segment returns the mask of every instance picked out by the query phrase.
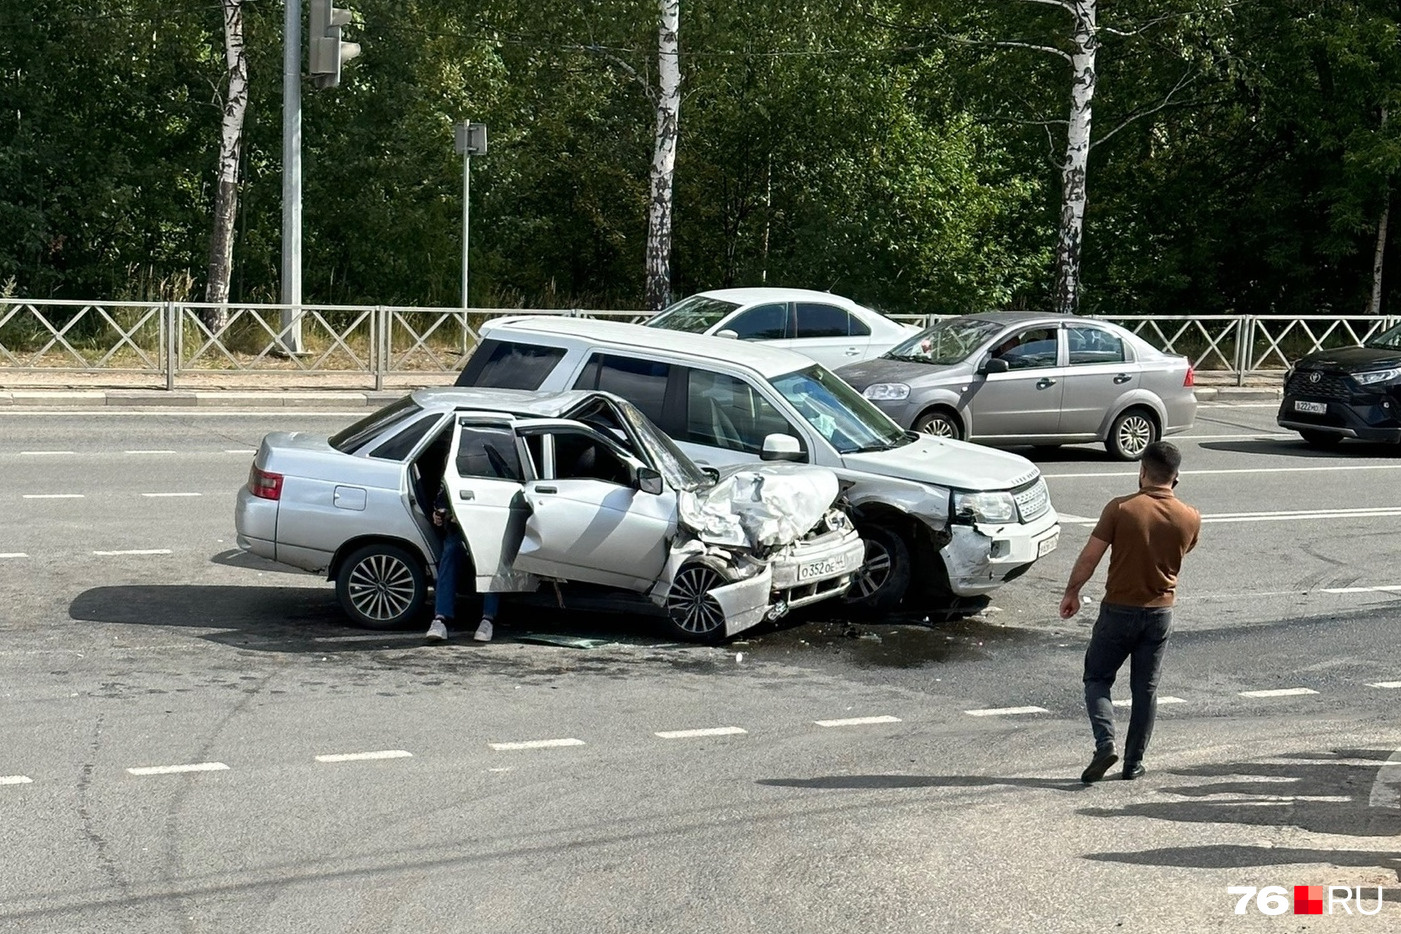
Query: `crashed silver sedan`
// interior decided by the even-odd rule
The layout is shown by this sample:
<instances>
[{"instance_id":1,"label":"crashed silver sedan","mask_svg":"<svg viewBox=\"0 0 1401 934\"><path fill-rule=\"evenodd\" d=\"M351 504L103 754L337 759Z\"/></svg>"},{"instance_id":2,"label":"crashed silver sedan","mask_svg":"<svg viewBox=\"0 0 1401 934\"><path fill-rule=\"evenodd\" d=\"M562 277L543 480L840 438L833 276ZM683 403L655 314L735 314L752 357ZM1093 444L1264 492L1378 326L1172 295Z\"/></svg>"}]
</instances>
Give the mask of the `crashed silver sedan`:
<instances>
[{"instance_id":1,"label":"crashed silver sedan","mask_svg":"<svg viewBox=\"0 0 1401 934\"><path fill-rule=\"evenodd\" d=\"M235 508L238 546L272 561L328 575L348 616L364 626L393 629L420 614L441 551L441 533L430 522L434 498L444 488L467 545L472 567L462 575L478 593L531 592L546 586L568 605L570 585L610 588L665 616L675 636L696 640L722 639L800 606L843 594L864 560L865 545L837 504L840 484L832 470L782 462L702 470L630 403L606 392L578 391L543 394L507 390L421 389L329 437L277 431L264 437Z\"/></svg>"}]
</instances>

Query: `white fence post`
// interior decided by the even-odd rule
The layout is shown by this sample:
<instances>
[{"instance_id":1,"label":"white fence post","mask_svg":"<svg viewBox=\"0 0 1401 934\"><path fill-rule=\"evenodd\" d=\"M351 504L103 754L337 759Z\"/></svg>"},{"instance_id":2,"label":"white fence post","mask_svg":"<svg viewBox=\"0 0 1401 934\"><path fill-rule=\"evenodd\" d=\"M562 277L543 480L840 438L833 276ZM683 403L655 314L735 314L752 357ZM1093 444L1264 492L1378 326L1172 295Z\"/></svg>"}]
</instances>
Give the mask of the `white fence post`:
<instances>
[{"instance_id":1,"label":"white fence post","mask_svg":"<svg viewBox=\"0 0 1401 934\"><path fill-rule=\"evenodd\" d=\"M180 348L178 337L181 326L181 316L174 301L167 301L163 310L164 332L165 379L167 391L175 391L175 378Z\"/></svg>"}]
</instances>

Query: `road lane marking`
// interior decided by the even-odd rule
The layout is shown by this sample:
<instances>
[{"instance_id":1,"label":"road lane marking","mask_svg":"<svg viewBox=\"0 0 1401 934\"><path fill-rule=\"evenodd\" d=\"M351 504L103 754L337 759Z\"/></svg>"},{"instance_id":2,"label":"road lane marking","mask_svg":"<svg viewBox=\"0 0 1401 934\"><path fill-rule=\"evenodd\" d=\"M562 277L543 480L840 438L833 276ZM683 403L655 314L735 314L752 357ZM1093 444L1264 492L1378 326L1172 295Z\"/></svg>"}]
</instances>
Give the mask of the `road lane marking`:
<instances>
[{"instance_id":1,"label":"road lane marking","mask_svg":"<svg viewBox=\"0 0 1401 934\"><path fill-rule=\"evenodd\" d=\"M1379 585L1377 586L1349 587L1339 588L1325 588L1320 592L1332 594L1346 594L1380 592L1394 592L1401 591L1401 585Z\"/></svg>"},{"instance_id":2,"label":"road lane marking","mask_svg":"<svg viewBox=\"0 0 1401 934\"><path fill-rule=\"evenodd\" d=\"M1194 435L1173 435L1169 436L1172 442L1187 441L1251 440L1299 440L1293 432L1273 432L1271 433L1244 434Z\"/></svg>"},{"instance_id":3,"label":"road lane marking","mask_svg":"<svg viewBox=\"0 0 1401 934\"><path fill-rule=\"evenodd\" d=\"M257 454L256 449L225 449L222 453L233 455L246 455Z\"/></svg>"},{"instance_id":4,"label":"road lane marking","mask_svg":"<svg viewBox=\"0 0 1401 934\"><path fill-rule=\"evenodd\" d=\"M137 555L170 555L173 551L166 549L137 549L133 550L92 551L93 556L114 556Z\"/></svg>"},{"instance_id":5,"label":"road lane marking","mask_svg":"<svg viewBox=\"0 0 1401 934\"><path fill-rule=\"evenodd\" d=\"M1283 689L1274 689L1239 692L1239 696L1254 698L1267 698L1293 696L1315 695L1319 693L1315 690L1306 688L1285 688Z\"/></svg>"},{"instance_id":6,"label":"road lane marking","mask_svg":"<svg viewBox=\"0 0 1401 934\"><path fill-rule=\"evenodd\" d=\"M17 453L21 456L62 456L73 455L74 451L21 451Z\"/></svg>"},{"instance_id":7,"label":"road lane marking","mask_svg":"<svg viewBox=\"0 0 1401 934\"><path fill-rule=\"evenodd\" d=\"M970 710L963 711L965 714L976 717L1010 715L1020 715L1050 712L1044 708L1036 706L1020 706L1022 707L993 708Z\"/></svg>"},{"instance_id":8,"label":"road lane marking","mask_svg":"<svg viewBox=\"0 0 1401 934\"><path fill-rule=\"evenodd\" d=\"M412 753L404 750L383 750L377 751L360 753L330 754L318 755L314 757L316 761L326 763L335 763L356 761L382 760L414 757Z\"/></svg>"},{"instance_id":9,"label":"road lane marking","mask_svg":"<svg viewBox=\"0 0 1401 934\"><path fill-rule=\"evenodd\" d=\"M1367 686L1374 688L1385 689L1401 689L1401 681L1390 681L1384 682L1369 683Z\"/></svg>"},{"instance_id":10,"label":"road lane marking","mask_svg":"<svg viewBox=\"0 0 1401 934\"><path fill-rule=\"evenodd\" d=\"M1186 704L1185 700L1181 698L1173 696L1162 696L1157 698L1157 705ZM1111 701L1114 707L1132 707L1132 699L1120 699Z\"/></svg>"},{"instance_id":11,"label":"road lane marking","mask_svg":"<svg viewBox=\"0 0 1401 934\"><path fill-rule=\"evenodd\" d=\"M0 559L26 559L30 556L26 553L18 552L11 552L9 553L0 553Z\"/></svg>"},{"instance_id":12,"label":"road lane marking","mask_svg":"<svg viewBox=\"0 0 1401 934\"><path fill-rule=\"evenodd\" d=\"M15 785L32 783L32 779L23 775L11 775L9 776L0 776L0 785Z\"/></svg>"},{"instance_id":13,"label":"road lane marking","mask_svg":"<svg viewBox=\"0 0 1401 934\"><path fill-rule=\"evenodd\" d=\"M1393 470L1401 470L1401 464L1378 464L1376 465L1344 465L1321 467L1234 468L1204 469L1195 469L1181 474L1183 481L1198 476L1248 474L1356 471ZM1092 473L1042 474L1045 479L1082 479L1138 476L1137 472L1096 472Z\"/></svg>"},{"instance_id":14,"label":"road lane marking","mask_svg":"<svg viewBox=\"0 0 1401 934\"><path fill-rule=\"evenodd\" d=\"M888 715L873 716L813 721L816 725L824 727L838 727L902 722L900 718Z\"/></svg>"},{"instance_id":15,"label":"road lane marking","mask_svg":"<svg viewBox=\"0 0 1401 934\"><path fill-rule=\"evenodd\" d=\"M204 494L197 492L156 492L154 493L141 493L141 497L154 498L171 498L194 497L200 497Z\"/></svg>"},{"instance_id":16,"label":"road lane marking","mask_svg":"<svg viewBox=\"0 0 1401 934\"><path fill-rule=\"evenodd\" d=\"M78 499L85 498L85 494L67 493L59 494L23 494L23 499L39 500L62 499Z\"/></svg>"},{"instance_id":17,"label":"road lane marking","mask_svg":"<svg viewBox=\"0 0 1401 934\"><path fill-rule=\"evenodd\" d=\"M1397 749L1380 767L1369 796L1369 807L1401 808L1401 749Z\"/></svg>"},{"instance_id":18,"label":"road lane marking","mask_svg":"<svg viewBox=\"0 0 1401 934\"><path fill-rule=\"evenodd\" d=\"M160 450L126 450L122 452L127 455L172 455L177 453L173 450L158 449Z\"/></svg>"},{"instance_id":19,"label":"road lane marking","mask_svg":"<svg viewBox=\"0 0 1401 934\"><path fill-rule=\"evenodd\" d=\"M654 735L664 739L676 739L714 736L746 734L746 730L736 727L729 726L725 727L706 728L656 732Z\"/></svg>"},{"instance_id":20,"label":"road lane marking","mask_svg":"<svg viewBox=\"0 0 1401 934\"><path fill-rule=\"evenodd\" d=\"M1401 517L1401 507L1371 507L1367 508L1320 510L1209 514L1200 516L1203 523L1228 523L1282 521L1306 521L1328 519L1340 519ZM1094 525L1099 520L1066 514L1058 514L1063 525ZM1329 590L1324 592L1341 592Z\"/></svg>"},{"instance_id":21,"label":"road lane marking","mask_svg":"<svg viewBox=\"0 0 1401 934\"><path fill-rule=\"evenodd\" d=\"M220 762L205 762L192 764L164 766L138 767L130 768L126 770L129 774L143 776L228 770L229 766Z\"/></svg>"},{"instance_id":22,"label":"road lane marking","mask_svg":"<svg viewBox=\"0 0 1401 934\"><path fill-rule=\"evenodd\" d=\"M497 751L520 750L580 746L586 745L583 741L575 738L562 738L558 739L537 740L518 742L511 742L489 743L490 748Z\"/></svg>"}]
</instances>

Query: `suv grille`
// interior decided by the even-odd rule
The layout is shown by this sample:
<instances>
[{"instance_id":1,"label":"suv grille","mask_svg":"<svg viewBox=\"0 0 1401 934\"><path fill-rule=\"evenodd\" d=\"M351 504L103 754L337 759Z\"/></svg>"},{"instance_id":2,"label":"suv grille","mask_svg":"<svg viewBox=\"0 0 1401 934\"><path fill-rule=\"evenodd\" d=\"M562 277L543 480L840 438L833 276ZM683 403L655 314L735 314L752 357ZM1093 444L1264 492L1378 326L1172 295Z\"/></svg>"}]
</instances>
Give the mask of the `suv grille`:
<instances>
[{"instance_id":1,"label":"suv grille","mask_svg":"<svg viewBox=\"0 0 1401 934\"><path fill-rule=\"evenodd\" d=\"M1295 370L1290 376L1285 387L1286 395L1311 397L1338 400L1349 400L1354 392L1350 378L1345 373L1317 370ZM1312 380L1314 376L1319 377L1317 381Z\"/></svg>"},{"instance_id":2,"label":"suv grille","mask_svg":"<svg viewBox=\"0 0 1401 934\"><path fill-rule=\"evenodd\" d=\"M1049 507L1049 497L1047 488L1043 478L1038 479L1013 493L1022 522L1032 521L1045 513Z\"/></svg>"}]
</instances>

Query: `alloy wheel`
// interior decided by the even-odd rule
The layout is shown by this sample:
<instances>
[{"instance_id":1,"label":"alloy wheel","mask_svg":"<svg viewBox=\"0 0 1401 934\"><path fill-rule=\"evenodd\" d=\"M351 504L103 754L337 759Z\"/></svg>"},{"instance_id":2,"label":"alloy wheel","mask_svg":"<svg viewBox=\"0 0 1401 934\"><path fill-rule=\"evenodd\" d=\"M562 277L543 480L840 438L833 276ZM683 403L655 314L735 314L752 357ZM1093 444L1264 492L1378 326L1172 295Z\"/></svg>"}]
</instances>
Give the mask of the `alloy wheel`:
<instances>
[{"instance_id":1,"label":"alloy wheel","mask_svg":"<svg viewBox=\"0 0 1401 934\"><path fill-rule=\"evenodd\" d=\"M937 437L958 439L959 433L955 425L948 416L941 414L935 414L921 421L917 429L921 433Z\"/></svg>"},{"instance_id":2,"label":"alloy wheel","mask_svg":"<svg viewBox=\"0 0 1401 934\"><path fill-rule=\"evenodd\" d=\"M401 616L411 609L414 603L417 587L413 571L398 556L387 554L372 554L363 559L349 575L348 596L357 611L370 620L387 621Z\"/></svg>"},{"instance_id":3,"label":"alloy wheel","mask_svg":"<svg viewBox=\"0 0 1401 934\"><path fill-rule=\"evenodd\" d=\"M723 630L725 619L723 611L718 603L709 593L711 589L726 584L725 579L714 569L706 565L694 564L683 569L676 575L667 598L667 610L674 624L682 631L690 635L705 636Z\"/></svg>"},{"instance_id":4,"label":"alloy wheel","mask_svg":"<svg viewBox=\"0 0 1401 934\"><path fill-rule=\"evenodd\" d=\"M1117 431L1117 445L1122 452L1131 458L1138 458L1153 440L1155 432L1154 424L1144 415L1134 414L1122 419Z\"/></svg>"},{"instance_id":5,"label":"alloy wheel","mask_svg":"<svg viewBox=\"0 0 1401 934\"><path fill-rule=\"evenodd\" d=\"M865 562L854 578L855 586L861 598L869 598L888 582L893 562L891 554L882 543L871 538L866 538Z\"/></svg>"}]
</instances>

